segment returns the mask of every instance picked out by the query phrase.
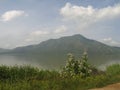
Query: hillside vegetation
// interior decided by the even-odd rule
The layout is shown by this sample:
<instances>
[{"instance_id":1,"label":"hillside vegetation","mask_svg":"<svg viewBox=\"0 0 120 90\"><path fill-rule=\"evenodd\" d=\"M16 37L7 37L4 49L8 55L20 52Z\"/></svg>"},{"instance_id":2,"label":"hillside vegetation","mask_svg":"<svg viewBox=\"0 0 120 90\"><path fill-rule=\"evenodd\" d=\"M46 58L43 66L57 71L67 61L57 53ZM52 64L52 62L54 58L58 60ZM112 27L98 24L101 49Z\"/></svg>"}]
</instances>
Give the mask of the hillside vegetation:
<instances>
[{"instance_id":1,"label":"hillside vegetation","mask_svg":"<svg viewBox=\"0 0 120 90\"><path fill-rule=\"evenodd\" d=\"M106 71L102 71L98 70L94 67L89 64L88 65L87 59L88 61L87 55L85 54L78 60L76 60L74 56L71 54L69 54L68 57L65 67L59 71L47 70L41 70L41 69L29 66L3 66L5 65L0 66L0 90L87 90L92 88L101 87L113 83L120 82L120 66L119 64L115 64L108 67L107 67Z\"/></svg>"}]
</instances>

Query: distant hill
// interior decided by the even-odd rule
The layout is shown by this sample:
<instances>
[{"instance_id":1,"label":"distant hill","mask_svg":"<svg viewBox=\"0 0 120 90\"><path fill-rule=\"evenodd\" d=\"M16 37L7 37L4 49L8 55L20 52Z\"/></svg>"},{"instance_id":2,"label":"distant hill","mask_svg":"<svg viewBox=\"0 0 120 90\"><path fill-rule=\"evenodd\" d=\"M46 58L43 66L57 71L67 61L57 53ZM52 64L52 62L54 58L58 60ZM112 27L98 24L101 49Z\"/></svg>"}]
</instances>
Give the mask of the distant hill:
<instances>
[{"instance_id":1,"label":"distant hill","mask_svg":"<svg viewBox=\"0 0 120 90\"><path fill-rule=\"evenodd\" d=\"M16 55L21 56L23 56L31 58L37 58L37 59L41 64L41 62L47 65L52 65L59 66L65 63L67 56L68 53L73 53L77 58L81 56L84 51L88 51L89 61L90 62L93 64L99 65L100 64L111 61L112 60L120 60L120 48L116 47L109 46L97 41L85 38L85 37L79 34L76 35L63 37L62 37L58 39L49 39L51 40L44 41L37 45L32 45L23 47L19 47L14 49L7 53L8 54Z\"/></svg>"},{"instance_id":2,"label":"distant hill","mask_svg":"<svg viewBox=\"0 0 120 90\"><path fill-rule=\"evenodd\" d=\"M10 50L8 49L6 49L0 48L0 53L7 52Z\"/></svg>"}]
</instances>

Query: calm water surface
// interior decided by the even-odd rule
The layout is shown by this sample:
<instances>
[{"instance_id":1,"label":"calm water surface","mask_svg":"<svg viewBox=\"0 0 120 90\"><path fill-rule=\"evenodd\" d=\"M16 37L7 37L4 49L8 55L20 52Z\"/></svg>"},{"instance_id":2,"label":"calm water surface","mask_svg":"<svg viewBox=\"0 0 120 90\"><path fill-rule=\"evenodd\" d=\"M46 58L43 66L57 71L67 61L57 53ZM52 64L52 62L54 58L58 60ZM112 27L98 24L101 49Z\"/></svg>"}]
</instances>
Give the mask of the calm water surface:
<instances>
[{"instance_id":1,"label":"calm water surface","mask_svg":"<svg viewBox=\"0 0 120 90\"><path fill-rule=\"evenodd\" d=\"M17 65L29 65L38 67L43 68L43 67L40 62L36 61L38 60L34 60L31 58L32 59L25 57L20 57L12 55L0 55L0 65L6 65L10 66Z\"/></svg>"}]
</instances>

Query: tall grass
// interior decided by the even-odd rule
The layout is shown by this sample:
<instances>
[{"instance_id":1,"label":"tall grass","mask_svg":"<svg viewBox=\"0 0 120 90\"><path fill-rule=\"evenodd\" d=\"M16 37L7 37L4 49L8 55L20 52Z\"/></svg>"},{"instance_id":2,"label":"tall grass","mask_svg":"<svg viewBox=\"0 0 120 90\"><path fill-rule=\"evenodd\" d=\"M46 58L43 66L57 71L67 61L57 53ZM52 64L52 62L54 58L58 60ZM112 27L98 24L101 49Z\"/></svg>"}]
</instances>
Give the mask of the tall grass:
<instances>
[{"instance_id":1,"label":"tall grass","mask_svg":"<svg viewBox=\"0 0 120 90\"><path fill-rule=\"evenodd\" d=\"M87 90L91 88L100 87L113 83L120 82L120 65L115 65L109 66L105 72L106 73L100 74L99 74L91 76L85 78L81 78L81 77L77 75L76 77L70 77L62 78L59 72L57 71L41 70L37 68L29 66L6 66L2 65L1 67L0 65L0 90Z\"/></svg>"},{"instance_id":2,"label":"tall grass","mask_svg":"<svg viewBox=\"0 0 120 90\"><path fill-rule=\"evenodd\" d=\"M107 67L107 74L112 75L120 75L120 64L114 64Z\"/></svg>"}]
</instances>

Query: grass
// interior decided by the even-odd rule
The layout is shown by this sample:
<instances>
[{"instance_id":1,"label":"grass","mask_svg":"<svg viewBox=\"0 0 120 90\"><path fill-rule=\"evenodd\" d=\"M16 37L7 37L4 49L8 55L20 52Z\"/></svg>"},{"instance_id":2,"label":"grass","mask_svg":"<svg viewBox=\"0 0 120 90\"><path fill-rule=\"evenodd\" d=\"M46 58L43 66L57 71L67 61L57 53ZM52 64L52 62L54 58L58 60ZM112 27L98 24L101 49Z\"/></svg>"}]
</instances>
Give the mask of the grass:
<instances>
[{"instance_id":1,"label":"grass","mask_svg":"<svg viewBox=\"0 0 120 90\"><path fill-rule=\"evenodd\" d=\"M0 90L87 90L92 88L101 87L105 86L106 85L118 82L120 82L120 66L119 64L115 64L108 67L107 68L105 72L105 73L97 75L93 75L85 78L81 78L80 76L70 77L69 76L65 78L61 77L60 73L58 71L42 70L41 70L38 68L33 67L29 66L0 66Z\"/></svg>"}]
</instances>

